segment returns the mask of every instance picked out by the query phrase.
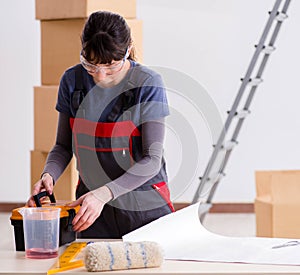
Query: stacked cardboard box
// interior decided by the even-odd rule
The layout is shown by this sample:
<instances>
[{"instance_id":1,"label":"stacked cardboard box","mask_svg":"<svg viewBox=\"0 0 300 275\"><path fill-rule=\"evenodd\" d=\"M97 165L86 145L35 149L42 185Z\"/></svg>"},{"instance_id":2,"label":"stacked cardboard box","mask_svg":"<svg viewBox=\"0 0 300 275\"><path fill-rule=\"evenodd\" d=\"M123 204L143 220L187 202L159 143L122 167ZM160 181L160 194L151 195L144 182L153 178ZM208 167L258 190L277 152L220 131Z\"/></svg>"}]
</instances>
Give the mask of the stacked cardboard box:
<instances>
[{"instance_id":1,"label":"stacked cardboard box","mask_svg":"<svg viewBox=\"0 0 300 275\"><path fill-rule=\"evenodd\" d=\"M79 56L81 48L80 37L84 24L87 18L92 12L100 10L112 11L118 13L124 17L131 29L133 39L138 61L142 62L142 21L136 19L136 0L36 0L36 19L40 20L41 28L41 78L42 86L34 88L34 149L31 153L31 181L33 185L39 178L48 154L55 142L58 114L55 108L57 98L58 86L62 75L67 68L79 63ZM74 157L70 164L55 186L55 194L58 199L63 200L75 200L75 190L78 177Z\"/></svg>"},{"instance_id":2,"label":"stacked cardboard box","mask_svg":"<svg viewBox=\"0 0 300 275\"><path fill-rule=\"evenodd\" d=\"M300 190L300 171L256 171L256 189L257 195L255 201L256 225L256 232L257 236L262 237L298 238L300 238L300 220L299 216L300 208L300 202L299 198Z\"/></svg>"},{"instance_id":3,"label":"stacked cardboard box","mask_svg":"<svg viewBox=\"0 0 300 275\"><path fill-rule=\"evenodd\" d=\"M49 86L44 85L39 87L34 87L34 149L31 153L31 188L39 179L48 155L50 151L55 143L57 125L58 117L58 113L55 108L57 97L58 87L57 85ZM56 183L54 191L55 195L58 200L75 200L75 190L78 179L78 175L76 170L75 159L73 158L71 162L63 174Z\"/></svg>"}]
</instances>

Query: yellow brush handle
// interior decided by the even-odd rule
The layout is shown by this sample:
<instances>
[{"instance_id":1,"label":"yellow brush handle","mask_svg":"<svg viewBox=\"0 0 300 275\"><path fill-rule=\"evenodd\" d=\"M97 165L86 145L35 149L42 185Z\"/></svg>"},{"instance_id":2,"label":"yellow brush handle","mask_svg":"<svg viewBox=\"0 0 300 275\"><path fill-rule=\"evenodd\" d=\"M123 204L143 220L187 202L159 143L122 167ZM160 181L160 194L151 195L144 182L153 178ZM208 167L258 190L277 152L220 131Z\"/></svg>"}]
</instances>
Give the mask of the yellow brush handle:
<instances>
[{"instance_id":1,"label":"yellow brush handle","mask_svg":"<svg viewBox=\"0 0 300 275\"><path fill-rule=\"evenodd\" d=\"M59 258L59 266L62 267L69 264L79 253L87 244L88 243L82 242L77 242L79 243L73 242L75 243L70 244Z\"/></svg>"},{"instance_id":2,"label":"yellow brush handle","mask_svg":"<svg viewBox=\"0 0 300 275\"><path fill-rule=\"evenodd\" d=\"M83 260L79 260L73 261L75 258L80 252L87 244L88 243L82 242L75 242L71 244L70 244L59 258L55 264L49 269L47 273L48 275L77 268L84 266L84 264Z\"/></svg>"},{"instance_id":3,"label":"yellow brush handle","mask_svg":"<svg viewBox=\"0 0 300 275\"><path fill-rule=\"evenodd\" d=\"M69 264L66 264L65 266L57 268L51 268L47 273L48 275L53 274L60 272L69 270L77 268L82 267L84 266L84 262L82 260L78 260L78 261L73 262Z\"/></svg>"}]
</instances>

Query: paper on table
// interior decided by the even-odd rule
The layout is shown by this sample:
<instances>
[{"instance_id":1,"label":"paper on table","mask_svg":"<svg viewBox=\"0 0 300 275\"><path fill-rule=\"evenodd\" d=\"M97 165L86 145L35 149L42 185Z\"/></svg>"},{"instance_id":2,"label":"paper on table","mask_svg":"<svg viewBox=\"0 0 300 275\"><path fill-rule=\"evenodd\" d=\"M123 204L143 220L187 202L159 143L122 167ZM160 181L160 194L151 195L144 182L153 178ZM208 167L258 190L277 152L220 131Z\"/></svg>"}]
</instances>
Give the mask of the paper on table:
<instances>
[{"instance_id":1,"label":"paper on table","mask_svg":"<svg viewBox=\"0 0 300 275\"><path fill-rule=\"evenodd\" d=\"M295 241L295 239L246 237L226 237L212 233L205 229L200 222L198 212L199 202L190 206L160 218L132 232L123 236L123 241L154 241L160 244L164 251L164 259L181 260L210 261L219 262L235 262L263 264L300 265L300 245L288 246L275 249L271 247L285 244L290 241Z\"/></svg>"}]
</instances>

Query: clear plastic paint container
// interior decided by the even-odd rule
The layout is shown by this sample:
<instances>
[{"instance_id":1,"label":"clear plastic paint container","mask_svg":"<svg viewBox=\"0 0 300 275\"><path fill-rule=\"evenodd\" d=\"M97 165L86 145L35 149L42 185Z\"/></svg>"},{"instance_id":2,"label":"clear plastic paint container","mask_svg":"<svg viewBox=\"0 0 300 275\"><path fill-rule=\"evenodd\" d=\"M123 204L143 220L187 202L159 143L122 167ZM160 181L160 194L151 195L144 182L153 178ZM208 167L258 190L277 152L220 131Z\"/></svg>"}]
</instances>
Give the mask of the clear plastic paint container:
<instances>
[{"instance_id":1,"label":"clear plastic paint container","mask_svg":"<svg viewBox=\"0 0 300 275\"><path fill-rule=\"evenodd\" d=\"M61 209L54 207L32 207L28 208L22 208L20 211L23 217L24 240L25 244L25 254L27 258L38 259L54 258L58 256L59 240L59 235L60 213Z\"/></svg>"}]
</instances>

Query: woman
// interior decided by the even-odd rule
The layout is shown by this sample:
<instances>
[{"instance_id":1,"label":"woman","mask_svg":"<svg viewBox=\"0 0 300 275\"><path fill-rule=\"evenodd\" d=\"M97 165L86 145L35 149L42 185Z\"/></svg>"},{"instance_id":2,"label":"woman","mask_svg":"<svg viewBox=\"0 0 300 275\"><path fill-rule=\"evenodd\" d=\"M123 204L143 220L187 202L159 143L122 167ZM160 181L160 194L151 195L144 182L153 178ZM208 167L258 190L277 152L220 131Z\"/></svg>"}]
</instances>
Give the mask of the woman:
<instances>
[{"instance_id":1,"label":"woman","mask_svg":"<svg viewBox=\"0 0 300 275\"><path fill-rule=\"evenodd\" d=\"M88 19L84 27L81 39L82 49L80 56L81 63L68 69L61 78L56 108L59 113L59 117L56 143L49 154L41 179L34 186L32 196L44 190L52 194L54 184L69 163L74 152L77 159L77 168L79 172L79 180L76 192L76 201L69 206L81 205L80 209L73 221L73 228L81 238L117 238L174 210L170 201L165 164L163 156L164 124L164 117L169 115L165 90L160 76L150 69L135 62L132 41L129 27L121 16L110 12L94 12ZM28 206L34 206L33 196L28 201Z\"/></svg>"}]
</instances>

